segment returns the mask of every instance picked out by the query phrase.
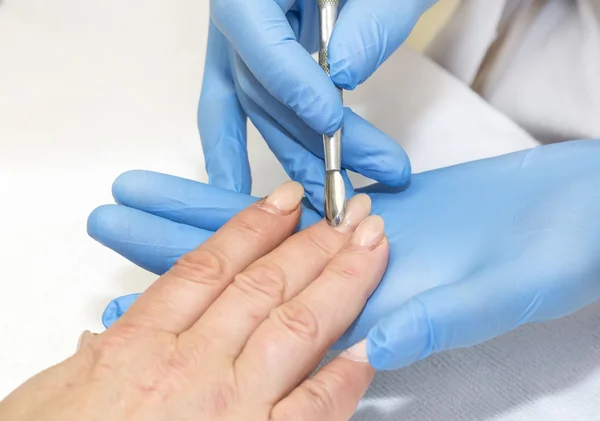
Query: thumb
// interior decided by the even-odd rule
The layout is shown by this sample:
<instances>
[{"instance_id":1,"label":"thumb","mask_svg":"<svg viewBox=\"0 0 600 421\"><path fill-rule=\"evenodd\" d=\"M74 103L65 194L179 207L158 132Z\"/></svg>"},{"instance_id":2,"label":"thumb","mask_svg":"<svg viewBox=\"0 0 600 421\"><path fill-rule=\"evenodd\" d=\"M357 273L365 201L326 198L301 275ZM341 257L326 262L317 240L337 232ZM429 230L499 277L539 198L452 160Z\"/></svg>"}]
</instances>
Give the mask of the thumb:
<instances>
[{"instance_id":1,"label":"thumb","mask_svg":"<svg viewBox=\"0 0 600 421\"><path fill-rule=\"evenodd\" d=\"M435 4L438 0L407 0L403 1L393 0L349 0L341 12L332 35L329 48L329 59L331 78L336 85L347 90L352 90L369 78L383 63L406 39L423 13Z\"/></svg>"},{"instance_id":2,"label":"thumb","mask_svg":"<svg viewBox=\"0 0 600 421\"><path fill-rule=\"evenodd\" d=\"M393 370L401 368L423 359L435 353L451 349L473 346L505 333L524 323L535 320L544 312L542 305L544 301L534 283L507 281L505 275L491 276L487 271L484 277L470 278L460 282L441 286L428 290L412 298L392 314L382 319L367 335L367 350L370 363L378 370Z\"/></svg>"}]
</instances>

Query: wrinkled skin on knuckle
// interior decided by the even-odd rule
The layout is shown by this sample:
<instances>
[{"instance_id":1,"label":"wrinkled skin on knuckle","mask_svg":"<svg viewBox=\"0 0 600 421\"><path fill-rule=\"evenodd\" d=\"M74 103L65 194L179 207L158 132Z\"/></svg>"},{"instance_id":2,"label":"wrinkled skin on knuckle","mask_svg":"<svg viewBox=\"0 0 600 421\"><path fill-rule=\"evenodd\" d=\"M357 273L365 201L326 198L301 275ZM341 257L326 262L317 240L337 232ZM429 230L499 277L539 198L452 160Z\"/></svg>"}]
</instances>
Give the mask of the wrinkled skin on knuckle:
<instances>
[{"instance_id":1,"label":"wrinkled skin on knuckle","mask_svg":"<svg viewBox=\"0 0 600 421\"><path fill-rule=\"evenodd\" d=\"M96 381L107 381L114 385L110 387L118 394L122 387L137 391L137 397L143 402L163 401L172 395L181 385L186 383L184 370L176 370L171 363L174 354L177 348L177 337L170 333L137 326L129 324L121 323L98 337L85 349L90 362L90 377Z\"/></svg>"},{"instance_id":2,"label":"wrinkled skin on knuckle","mask_svg":"<svg viewBox=\"0 0 600 421\"><path fill-rule=\"evenodd\" d=\"M269 218L257 218L256 214L252 215L243 215L237 220L236 229L238 235L251 240L260 240L267 237L267 235L276 227L269 223Z\"/></svg>"},{"instance_id":3,"label":"wrinkled skin on knuckle","mask_svg":"<svg viewBox=\"0 0 600 421\"><path fill-rule=\"evenodd\" d=\"M250 268L234 277L233 285L242 291L250 297L264 299L277 305L283 302L286 290L286 281L284 271L277 264L262 264Z\"/></svg>"},{"instance_id":4,"label":"wrinkled skin on knuckle","mask_svg":"<svg viewBox=\"0 0 600 421\"><path fill-rule=\"evenodd\" d=\"M121 321L121 322L112 326L110 330L96 338L90 347L94 354L96 361L100 362L100 363L113 361L121 352L124 349L148 329L136 324Z\"/></svg>"},{"instance_id":5,"label":"wrinkled skin on knuckle","mask_svg":"<svg viewBox=\"0 0 600 421\"><path fill-rule=\"evenodd\" d=\"M350 282L355 282L363 278L363 271L353 262L346 258L344 262L335 262L329 265L324 272L325 278L340 279Z\"/></svg>"},{"instance_id":6,"label":"wrinkled skin on knuckle","mask_svg":"<svg viewBox=\"0 0 600 421\"><path fill-rule=\"evenodd\" d=\"M332 389L329 384L324 383L315 377L307 380L302 386L302 391L306 396L305 401L314 408L316 413L321 414L324 418L331 414L335 414L335 401L330 392ZM343 386L340 383L337 387Z\"/></svg>"},{"instance_id":7,"label":"wrinkled skin on knuckle","mask_svg":"<svg viewBox=\"0 0 600 421\"><path fill-rule=\"evenodd\" d=\"M205 284L213 286L229 276L229 265L225 256L220 252L206 248L202 248L186 254L176 261L170 272L180 278L194 283Z\"/></svg>"},{"instance_id":8,"label":"wrinkled skin on knuckle","mask_svg":"<svg viewBox=\"0 0 600 421\"><path fill-rule=\"evenodd\" d=\"M270 318L286 337L306 343L311 343L317 339L319 334L319 323L317 318L313 312L309 307L297 300L293 300L273 310L270 315Z\"/></svg>"},{"instance_id":9,"label":"wrinkled skin on knuckle","mask_svg":"<svg viewBox=\"0 0 600 421\"><path fill-rule=\"evenodd\" d=\"M338 251L339 247L337 247L332 238L328 238L331 233L326 234L318 230L307 230L306 237L309 243L324 256L331 256L335 255Z\"/></svg>"},{"instance_id":10,"label":"wrinkled skin on knuckle","mask_svg":"<svg viewBox=\"0 0 600 421\"><path fill-rule=\"evenodd\" d=\"M238 392L233 383L224 379L220 379L222 380L216 381L207 395L205 402L206 406L210 410L207 412L214 414L214 415L208 419L217 419L225 416L236 409L236 404L239 400L238 396Z\"/></svg>"}]
</instances>

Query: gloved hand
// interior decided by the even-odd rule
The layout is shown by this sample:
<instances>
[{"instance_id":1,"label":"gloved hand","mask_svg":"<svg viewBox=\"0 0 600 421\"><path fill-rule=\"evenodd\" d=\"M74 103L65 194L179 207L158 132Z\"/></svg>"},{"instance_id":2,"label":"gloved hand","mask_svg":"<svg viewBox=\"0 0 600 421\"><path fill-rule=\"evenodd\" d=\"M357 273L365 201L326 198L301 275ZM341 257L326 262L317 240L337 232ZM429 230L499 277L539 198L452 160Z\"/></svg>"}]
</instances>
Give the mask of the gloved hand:
<instances>
[{"instance_id":1,"label":"gloved hand","mask_svg":"<svg viewBox=\"0 0 600 421\"><path fill-rule=\"evenodd\" d=\"M384 218L391 251L387 273L361 315L337 345L344 348L366 337L370 362L378 369L396 369L443 350L474 345L507 332L525 323L549 320L566 315L600 298L600 140L587 140L557 144L415 175L409 187L403 192L376 185L366 189L372 198L373 211ZM89 219L88 231L91 236L137 264L159 274L167 270L179 256L197 246L234 214L252 202L254 198L166 175L139 171L123 174L114 184L114 196L120 205L104 206L94 211ZM108 325L122 313L135 296L110 303L104 316ZM300 230L320 218L308 207L304 210Z\"/></svg>"},{"instance_id":2,"label":"gloved hand","mask_svg":"<svg viewBox=\"0 0 600 421\"><path fill-rule=\"evenodd\" d=\"M319 33L317 0L211 0L211 19L203 85L199 108L198 120L210 184L244 193L251 193L251 177L246 147L246 117L254 123L290 177L304 185L309 200L320 212L323 208L323 189L324 171L322 134L332 134L344 123L344 138L342 156L342 166L390 186L403 186L408 180L411 172L408 158L399 145L349 109L344 109L333 83L311 56L319 47ZM396 2L385 0L348 0L344 5L330 42L329 57L332 78L336 85L346 89L353 89L368 78L403 42L420 16L436 0L415 0ZM347 182L348 196L352 195L351 184Z\"/></svg>"}]
</instances>

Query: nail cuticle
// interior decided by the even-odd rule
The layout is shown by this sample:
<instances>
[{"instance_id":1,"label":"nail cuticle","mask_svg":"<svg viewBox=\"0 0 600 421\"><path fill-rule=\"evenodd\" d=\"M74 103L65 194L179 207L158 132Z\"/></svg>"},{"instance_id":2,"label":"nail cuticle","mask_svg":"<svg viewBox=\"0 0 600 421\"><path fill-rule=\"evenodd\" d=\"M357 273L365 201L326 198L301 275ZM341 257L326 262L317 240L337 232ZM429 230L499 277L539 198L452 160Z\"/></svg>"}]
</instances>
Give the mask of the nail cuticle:
<instances>
[{"instance_id":1,"label":"nail cuticle","mask_svg":"<svg viewBox=\"0 0 600 421\"><path fill-rule=\"evenodd\" d=\"M304 194L303 188L299 183L293 182L288 182L274 189L273 193L258 201L257 206L269 213L277 215L286 216L292 214L300 207L302 198Z\"/></svg>"}]
</instances>

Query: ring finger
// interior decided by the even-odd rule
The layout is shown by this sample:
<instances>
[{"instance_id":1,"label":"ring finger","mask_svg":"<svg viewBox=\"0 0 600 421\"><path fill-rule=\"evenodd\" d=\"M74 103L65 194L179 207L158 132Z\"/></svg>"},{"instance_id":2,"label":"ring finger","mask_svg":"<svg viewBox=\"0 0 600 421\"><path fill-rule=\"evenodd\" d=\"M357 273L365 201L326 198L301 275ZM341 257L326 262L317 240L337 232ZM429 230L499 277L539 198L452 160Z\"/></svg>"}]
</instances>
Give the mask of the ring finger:
<instances>
[{"instance_id":1,"label":"ring finger","mask_svg":"<svg viewBox=\"0 0 600 421\"><path fill-rule=\"evenodd\" d=\"M383 220L378 216L370 216L361 223L344 249L335 257L318 278L296 297L273 310L267 320L260 325L248 341L244 350L236 361L236 373L240 383L253 398L268 403L275 403L284 396L314 369L319 359L356 318L381 279L386 269L389 251L389 245L384 234ZM247 379L253 379L247 384L243 382Z\"/></svg>"},{"instance_id":2,"label":"ring finger","mask_svg":"<svg viewBox=\"0 0 600 421\"><path fill-rule=\"evenodd\" d=\"M344 247L359 224L369 215L371 206L369 196L359 195L350 200L343 224L336 228L331 228L324 220L287 239L282 245L266 256L258 260L238 275L218 299L189 331L181 335L181 340L194 342L196 337L212 337L211 346L217 346L220 355L227 355L232 359L237 357L253 332L268 316L271 310L294 297L319 275L335 255Z\"/></svg>"}]
</instances>

